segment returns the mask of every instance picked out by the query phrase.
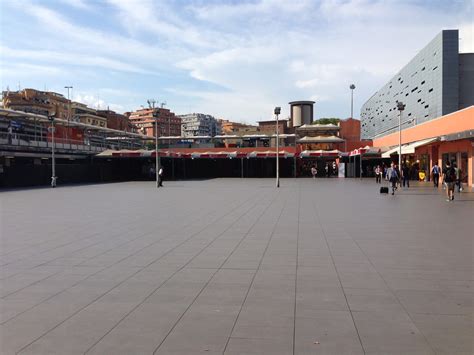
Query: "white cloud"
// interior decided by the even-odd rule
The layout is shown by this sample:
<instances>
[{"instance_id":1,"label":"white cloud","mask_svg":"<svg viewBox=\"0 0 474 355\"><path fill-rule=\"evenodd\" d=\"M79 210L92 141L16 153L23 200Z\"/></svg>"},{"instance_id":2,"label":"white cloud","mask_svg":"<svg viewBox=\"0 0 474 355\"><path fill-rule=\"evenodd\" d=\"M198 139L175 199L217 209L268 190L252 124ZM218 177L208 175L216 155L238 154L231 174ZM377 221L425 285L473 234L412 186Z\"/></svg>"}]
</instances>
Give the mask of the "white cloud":
<instances>
[{"instance_id":1,"label":"white cloud","mask_svg":"<svg viewBox=\"0 0 474 355\"><path fill-rule=\"evenodd\" d=\"M74 94L73 99L74 101L85 104L92 108L97 109L101 109L103 110L108 108L115 111L120 112L124 112L125 108L123 105L109 102L103 99L101 99L99 95L93 95L89 93L77 93L79 94Z\"/></svg>"},{"instance_id":2,"label":"white cloud","mask_svg":"<svg viewBox=\"0 0 474 355\"><path fill-rule=\"evenodd\" d=\"M174 89L166 92L171 109L186 111L191 109L236 119L256 120L268 117L274 105L285 109L286 102L297 99L316 99L316 115L345 116L349 83L356 83L355 110L443 28L460 28L461 46L463 51L472 50L473 36L472 7L468 1L447 4L404 0L332 0L310 1L264 0L248 2L222 3L198 1L183 5L179 2L140 0L107 0L108 19L121 29L112 32L91 21L81 22L81 16L70 18L49 6L37 2L18 5L15 10L25 13L39 22L38 30L42 39L40 43L30 43L31 48L18 48L12 43L2 42L6 60L49 67L52 75L60 75L61 69L54 73L54 67L71 69L78 65L96 70L96 77L91 73L90 78L109 88L101 92L104 101L119 102L125 107L136 106L147 97L155 96L164 97L163 89L174 84ZM126 73L127 80L114 83L112 75L104 76L104 69ZM148 80L155 73L164 73L168 81L153 79L157 84L144 86L141 80ZM94 1L76 1L75 7L87 6L97 11ZM92 82L88 92L92 92L98 83ZM183 79L183 73L189 74L189 80ZM119 95L125 91L136 95ZM105 78L111 82L102 83Z\"/></svg>"}]
</instances>

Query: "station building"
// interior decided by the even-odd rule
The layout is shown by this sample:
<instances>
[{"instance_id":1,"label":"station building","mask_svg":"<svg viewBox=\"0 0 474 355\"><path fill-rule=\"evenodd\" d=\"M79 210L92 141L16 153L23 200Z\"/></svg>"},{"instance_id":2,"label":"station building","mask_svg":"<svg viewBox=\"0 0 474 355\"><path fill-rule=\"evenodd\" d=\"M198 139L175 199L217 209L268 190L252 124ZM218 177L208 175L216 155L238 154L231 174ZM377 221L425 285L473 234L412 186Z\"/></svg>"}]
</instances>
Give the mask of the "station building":
<instances>
[{"instance_id":1,"label":"station building","mask_svg":"<svg viewBox=\"0 0 474 355\"><path fill-rule=\"evenodd\" d=\"M361 111L361 137L367 139L372 139L374 147L383 151L382 157L397 162L401 144L402 162L426 174L426 180L430 180L430 172L435 162L444 169L447 161L455 162L462 172L462 179L465 184L473 187L474 177L474 53L459 53L459 37L458 30L444 30L439 34L388 82L363 105ZM404 110L398 111L397 102L405 104Z\"/></svg>"}]
</instances>

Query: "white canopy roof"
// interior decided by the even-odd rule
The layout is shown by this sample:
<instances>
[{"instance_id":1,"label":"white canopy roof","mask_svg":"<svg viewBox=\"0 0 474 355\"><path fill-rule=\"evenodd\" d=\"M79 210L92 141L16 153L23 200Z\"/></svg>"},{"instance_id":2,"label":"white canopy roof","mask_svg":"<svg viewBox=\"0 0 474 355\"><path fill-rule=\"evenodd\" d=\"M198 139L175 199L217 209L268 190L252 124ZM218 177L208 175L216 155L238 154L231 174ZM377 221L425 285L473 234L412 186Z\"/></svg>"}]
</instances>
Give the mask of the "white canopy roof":
<instances>
[{"instance_id":1,"label":"white canopy roof","mask_svg":"<svg viewBox=\"0 0 474 355\"><path fill-rule=\"evenodd\" d=\"M221 139L241 139L241 137L236 135L217 135L212 138Z\"/></svg>"},{"instance_id":2,"label":"white canopy roof","mask_svg":"<svg viewBox=\"0 0 474 355\"><path fill-rule=\"evenodd\" d=\"M299 143L340 143L345 141L345 140L333 135L334 136L320 136L314 137L306 136L298 140Z\"/></svg>"},{"instance_id":3,"label":"white canopy roof","mask_svg":"<svg viewBox=\"0 0 474 355\"><path fill-rule=\"evenodd\" d=\"M401 154L404 155L409 154L413 154L415 153L415 149L419 147L433 142L438 140L438 138L434 137L436 138L431 138L403 145L402 144L402 149ZM399 147L397 146L393 148L382 154L382 158L390 158L391 155L396 154L399 152Z\"/></svg>"},{"instance_id":4,"label":"white canopy roof","mask_svg":"<svg viewBox=\"0 0 474 355\"><path fill-rule=\"evenodd\" d=\"M267 138L270 136L263 134L255 134L251 135L244 135L243 138Z\"/></svg>"}]
</instances>

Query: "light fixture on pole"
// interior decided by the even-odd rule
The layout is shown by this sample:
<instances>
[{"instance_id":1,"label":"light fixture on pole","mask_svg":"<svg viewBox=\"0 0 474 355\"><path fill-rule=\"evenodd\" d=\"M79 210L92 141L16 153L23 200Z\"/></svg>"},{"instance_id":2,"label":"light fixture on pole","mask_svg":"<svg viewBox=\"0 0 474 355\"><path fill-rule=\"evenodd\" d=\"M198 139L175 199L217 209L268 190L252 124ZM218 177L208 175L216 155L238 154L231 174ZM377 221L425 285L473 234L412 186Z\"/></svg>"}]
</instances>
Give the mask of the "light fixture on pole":
<instances>
[{"instance_id":1,"label":"light fixture on pole","mask_svg":"<svg viewBox=\"0 0 474 355\"><path fill-rule=\"evenodd\" d=\"M402 142L401 135L402 117L402 113L404 110L406 105L401 102L402 101L397 101L397 109L399 112L399 154L398 165L399 169L401 169L402 153Z\"/></svg>"},{"instance_id":2,"label":"light fixture on pole","mask_svg":"<svg viewBox=\"0 0 474 355\"><path fill-rule=\"evenodd\" d=\"M356 87L354 84L352 84L350 85L351 95L351 118L353 118L353 92Z\"/></svg>"},{"instance_id":3,"label":"light fixture on pole","mask_svg":"<svg viewBox=\"0 0 474 355\"><path fill-rule=\"evenodd\" d=\"M279 115L281 112L281 107L275 107L274 112L276 116L276 187L279 188Z\"/></svg>"},{"instance_id":4,"label":"light fixture on pole","mask_svg":"<svg viewBox=\"0 0 474 355\"><path fill-rule=\"evenodd\" d=\"M55 115L50 115L49 114L48 119L51 123L51 127L50 128L51 132L52 152L51 150L52 166L51 187L54 188L56 187L56 183L57 177L56 177L55 156L55 138L54 140L55 135L54 116Z\"/></svg>"}]
</instances>

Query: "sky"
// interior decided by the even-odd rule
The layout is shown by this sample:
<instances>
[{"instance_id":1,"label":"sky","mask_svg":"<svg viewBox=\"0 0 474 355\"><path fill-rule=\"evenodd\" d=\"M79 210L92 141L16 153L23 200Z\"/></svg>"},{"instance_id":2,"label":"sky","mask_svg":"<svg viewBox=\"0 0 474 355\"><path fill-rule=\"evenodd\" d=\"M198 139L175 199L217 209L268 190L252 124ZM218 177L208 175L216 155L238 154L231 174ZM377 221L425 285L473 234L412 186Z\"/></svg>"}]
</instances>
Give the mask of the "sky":
<instances>
[{"instance_id":1,"label":"sky","mask_svg":"<svg viewBox=\"0 0 474 355\"><path fill-rule=\"evenodd\" d=\"M147 99L153 99L179 114L198 112L245 123L271 119L274 106L281 106L283 118L289 115L289 100L315 100L315 117L335 117L346 118L350 116L350 84L354 82L354 116L359 117L360 107L422 48L443 29L460 29L460 51L474 52L473 7L471 0L256 0L249 1L185 0L0 0L0 72L2 91L28 87L67 94L66 86L73 86L72 98L96 108L109 108L120 112L131 111L147 105Z\"/></svg>"}]
</instances>

